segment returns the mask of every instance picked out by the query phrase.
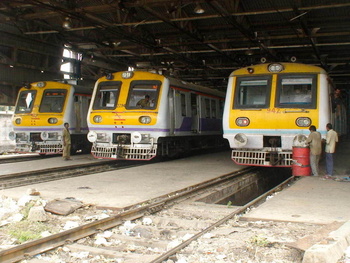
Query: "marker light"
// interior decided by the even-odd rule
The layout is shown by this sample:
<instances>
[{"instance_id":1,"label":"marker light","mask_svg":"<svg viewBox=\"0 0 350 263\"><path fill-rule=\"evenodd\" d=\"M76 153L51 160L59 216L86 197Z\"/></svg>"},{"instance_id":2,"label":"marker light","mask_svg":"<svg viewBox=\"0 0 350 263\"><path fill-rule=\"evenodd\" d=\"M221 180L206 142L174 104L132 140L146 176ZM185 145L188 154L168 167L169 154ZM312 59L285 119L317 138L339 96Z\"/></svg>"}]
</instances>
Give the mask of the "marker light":
<instances>
[{"instance_id":1,"label":"marker light","mask_svg":"<svg viewBox=\"0 0 350 263\"><path fill-rule=\"evenodd\" d=\"M249 125L250 124L250 120L246 117L240 117L235 120L237 121L235 121L237 126L244 127Z\"/></svg>"},{"instance_id":2,"label":"marker light","mask_svg":"<svg viewBox=\"0 0 350 263\"><path fill-rule=\"evenodd\" d=\"M16 118L15 121L15 123L19 125L20 123L21 125L21 118Z\"/></svg>"}]
</instances>

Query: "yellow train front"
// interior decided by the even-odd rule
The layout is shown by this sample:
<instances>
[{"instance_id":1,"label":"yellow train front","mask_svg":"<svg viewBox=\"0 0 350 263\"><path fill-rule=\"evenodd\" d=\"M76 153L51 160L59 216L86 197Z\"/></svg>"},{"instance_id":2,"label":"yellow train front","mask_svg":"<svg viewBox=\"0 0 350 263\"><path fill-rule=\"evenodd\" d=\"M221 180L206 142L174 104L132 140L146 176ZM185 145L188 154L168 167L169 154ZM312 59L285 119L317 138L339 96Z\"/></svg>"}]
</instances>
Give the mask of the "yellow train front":
<instances>
[{"instance_id":1,"label":"yellow train front","mask_svg":"<svg viewBox=\"0 0 350 263\"><path fill-rule=\"evenodd\" d=\"M238 164L247 165L288 167L292 165L292 152L293 146L306 147L305 141L309 133L309 125L315 125L324 139L326 135L326 124L331 122L339 134L345 133L345 106L338 107L334 104L333 89L331 81L323 69L315 66L295 63L272 63L256 65L236 70L230 75L226 97L223 121L224 138L228 139L232 152L232 160Z\"/></svg>"},{"instance_id":2,"label":"yellow train front","mask_svg":"<svg viewBox=\"0 0 350 263\"><path fill-rule=\"evenodd\" d=\"M23 153L39 153L40 155L53 154L60 154L62 151L62 134L63 126L65 122L69 123L72 142L72 154L79 150L86 152L90 152L91 146L87 139L88 128L86 118L91 98L92 88L81 87L74 85L51 81L44 81L32 83L20 89L13 118L13 131L10 131L9 138L16 141L16 152Z\"/></svg>"},{"instance_id":3,"label":"yellow train front","mask_svg":"<svg viewBox=\"0 0 350 263\"><path fill-rule=\"evenodd\" d=\"M223 141L222 132L222 116L224 97L224 93L154 73L138 71L127 71L109 74L105 77L99 79L96 83L88 117L89 132L88 138L93 144L91 152L95 158L139 160L149 160L157 156L164 157L175 157L194 149L199 149L218 146Z\"/></svg>"}]
</instances>

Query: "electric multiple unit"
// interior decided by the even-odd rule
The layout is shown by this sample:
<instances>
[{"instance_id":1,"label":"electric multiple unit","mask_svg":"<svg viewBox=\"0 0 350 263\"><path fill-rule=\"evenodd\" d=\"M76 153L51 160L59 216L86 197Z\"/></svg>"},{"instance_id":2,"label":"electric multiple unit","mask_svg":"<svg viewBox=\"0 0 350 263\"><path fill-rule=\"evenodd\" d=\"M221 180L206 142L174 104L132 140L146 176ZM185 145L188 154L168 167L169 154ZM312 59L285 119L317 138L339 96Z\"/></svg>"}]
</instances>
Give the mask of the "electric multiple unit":
<instances>
[{"instance_id":1,"label":"electric multiple unit","mask_svg":"<svg viewBox=\"0 0 350 263\"><path fill-rule=\"evenodd\" d=\"M20 89L17 100L13 120L13 130L8 137L16 141L16 151L20 153L38 153L42 155L51 154L58 154L62 152L62 132L65 122L69 123L72 142L72 153L79 150L90 153L91 145L87 139L88 128L86 119L92 92L92 88L87 88L59 82L47 81L33 83Z\"/></svg>"},{"instance_id":2,"label":"electric multiple unit","mask_svg":"<svg viewBox=\"0 0 350 263\"><path fill-rule=\"evenodd\" d=\"M88 138L93 144L91 152L95 158L141 160L149 160L157 156L168 157L178 156L193 149L201 149L211 147L216 147L224 141L222 135L222 115L224 98L225 94L222 92L153 73L140 71L127 71L110 74L101 78L96 83L88 116L89 133Z\"/></svg>"},{"instance_id":3,"label":"electric multiple unit","mask_svg":"<svg viewBox=\"0 0 350 263\"><path fill-rule=\"evenodd\" d=\"M324 69L314 66L295 63L274 63L270 64L263 64L247 67L234 71L230 76L227 90L223 120L223 128L224 136L229 142L232 152L232 160L238 164L246 165L287 167L292 165L292 147L297 146L301 147L305 146L305 141L309 134L309 126L314 124L324 139L326 135L326 123L332 123L334 128L340 135L346 133L346 114L344 105L334 92L330 79Z\"/></svg>"}]
</instances>

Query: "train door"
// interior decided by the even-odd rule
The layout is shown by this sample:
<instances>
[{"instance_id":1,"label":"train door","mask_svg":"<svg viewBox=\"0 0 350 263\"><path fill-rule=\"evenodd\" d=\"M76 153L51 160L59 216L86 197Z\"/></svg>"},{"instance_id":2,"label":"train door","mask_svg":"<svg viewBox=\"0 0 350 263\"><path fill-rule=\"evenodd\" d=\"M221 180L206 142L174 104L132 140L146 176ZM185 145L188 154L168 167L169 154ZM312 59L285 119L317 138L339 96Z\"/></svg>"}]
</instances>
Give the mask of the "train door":
<instances>
[{"instance_id":1,"label":"train door","mask_svg":"<svg viewBox=\"0 0 350 263\"><path fill-rule=\"evenodd\" d=\"M81 113L82 115L82 107L81 109L82 104L81 100L81 96L74 95L74 106L75 124L75 131L76 133L80 133L81 132L82 124L82 118L83 120Z\"/></svg>"},{"instance_id":2,"label":"train door","mask_svg":"<svg viewBox=\"0 0 350 263\"><path fill-rule=\"evenodd\" d=\"M199 105L198 100L199 102L199 97L197 94L193 93L191 93L191 118L192 122L191 125L191 129L193 133L198 133L199 131Z\"/></svg>"},{"instance_id":3,"label":"train door","mask_svg":"<svg viewBox=\"0 0 350 263\"><path fill-rule=\"evenodd\" d=\"M175 108L176 110L175 103L175 99L174 99L176 92L174 89L170 89L168 101L169 101L169 116L168 120L169 122L170 132L169 130L170 135L174 135L175 123Z\"/></svg>"}]
</instances>

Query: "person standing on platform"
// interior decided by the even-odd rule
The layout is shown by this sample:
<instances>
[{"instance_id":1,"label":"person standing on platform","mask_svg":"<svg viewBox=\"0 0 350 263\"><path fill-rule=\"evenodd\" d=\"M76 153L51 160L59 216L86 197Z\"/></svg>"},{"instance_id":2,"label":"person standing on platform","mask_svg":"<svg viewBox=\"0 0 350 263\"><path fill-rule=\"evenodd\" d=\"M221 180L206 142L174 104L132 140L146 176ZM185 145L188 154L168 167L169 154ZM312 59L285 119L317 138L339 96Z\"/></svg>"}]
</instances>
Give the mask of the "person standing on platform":
<instances>
[{"instance_id":1,"label":"person standing on platform","mask_svg":"<svg viewBox=\"0 0 350 263\"><path fill-rule=\"evenodd\" d=\"M309 127L309 129L310 133L308 137L306 142L309 144L310 148L310 163L313 176L318 176L320 155L321 155L322 151L322 142L321 135L320 133L316 131L316 127L313 125Z\"/></svg>"},{"instance_id":2,"label":"person standing on platform","mask_svg":"<svg viewBox=\"0 0 350 263\"><path fill-rule=\"evenodd\" d=\"M69 123L64 123L64 127L62 132L63 136L62 140L63 142L63 156L62 156L64 160L71 160L70 156L71 146L71 136L69 130Z\"/></svg>"},{"instance_id":3,"label":"person standing on platform","mask_svg":"<svg viewBox=\"0 0 350 263\"><path fill-rule=\"evenodd\" d=\"M336 144L338 141L338 136L336 132L337 131L334 131L331 123L328 123L326 126L327 131L326 140L325 152L326 156L326 174L325 178L327 179L331 179L333 174L333 155L335 151Z\"/></svg>"}]
</instances>

